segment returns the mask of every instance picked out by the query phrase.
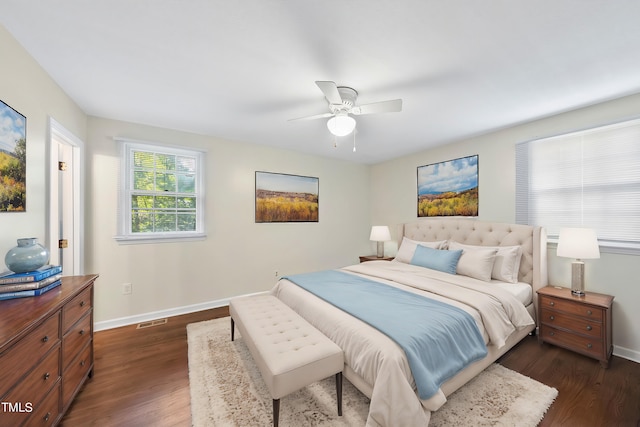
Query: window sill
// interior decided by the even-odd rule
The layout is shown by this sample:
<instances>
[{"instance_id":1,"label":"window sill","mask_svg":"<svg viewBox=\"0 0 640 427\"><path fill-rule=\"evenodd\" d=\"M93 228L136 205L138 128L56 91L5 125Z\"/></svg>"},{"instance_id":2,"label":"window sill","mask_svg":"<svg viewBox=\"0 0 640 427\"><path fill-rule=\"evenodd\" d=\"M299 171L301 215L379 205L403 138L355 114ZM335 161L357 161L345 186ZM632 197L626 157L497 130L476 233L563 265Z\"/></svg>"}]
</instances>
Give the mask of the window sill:
<instances>
[{"instance_id":1,"label":"window sill","mask_svg":"<svg viewBox=\"0 0 640 427\"><path fill-rule=\"evenodd\" d=\"M640 244L631 243L623 242L599 242L599 248L601 253L621 254L628 255L640 255ZM557 237L554 238L550 237L548 239L548 247L556 249L558 240Z\"/></svg>"},{"instance_id":2,"label":"window sill","mask_svg":"<svg viewBox=\"0 0 640 427\"><path fill-rule=\"evenodd\" d=\"M186 235L184 234L177 235L165 234L160 234L139 236L129 235L128 236L122 235L113 236L118 243L122 245L145 244L172 243L188 242L206 240L206 233L195 233Z\"/></svg>"}]
</instances>

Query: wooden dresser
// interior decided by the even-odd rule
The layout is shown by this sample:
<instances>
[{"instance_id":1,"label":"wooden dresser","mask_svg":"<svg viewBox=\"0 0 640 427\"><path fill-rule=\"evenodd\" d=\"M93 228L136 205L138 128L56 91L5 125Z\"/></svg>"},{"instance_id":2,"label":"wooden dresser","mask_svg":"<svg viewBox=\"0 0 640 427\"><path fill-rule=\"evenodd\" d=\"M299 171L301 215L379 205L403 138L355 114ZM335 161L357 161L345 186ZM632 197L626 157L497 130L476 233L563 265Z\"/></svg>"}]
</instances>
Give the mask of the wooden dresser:
<instances>
[{"instance_id":1,"label":"wooden dresser","mask_svg":"<svg viewBox=\"0 0 640 427\"><path fill-rule=\"evenodd\" d=\"M599 360L602 366L606 368L613 350L612 341L612 308L613 296L591 292L587 292L585 296L574 296L568 288L548 286L538 290L539 301L538 306L539 332L538 336L539 342L546 342L563 347Z\"/></svg>"},{"instance_id":2,"label":"wooden dresser","mask_svg":"<svg viewBox=\"0 0 640 427\"><path fill-rule=\"evenodd\" d=\"M0 426L52 426L57 424L86 380L92 375L93 365L93 285L97 275L63 277L61 286L40 296L0 301Z\"/></svg>"}]
</instances>

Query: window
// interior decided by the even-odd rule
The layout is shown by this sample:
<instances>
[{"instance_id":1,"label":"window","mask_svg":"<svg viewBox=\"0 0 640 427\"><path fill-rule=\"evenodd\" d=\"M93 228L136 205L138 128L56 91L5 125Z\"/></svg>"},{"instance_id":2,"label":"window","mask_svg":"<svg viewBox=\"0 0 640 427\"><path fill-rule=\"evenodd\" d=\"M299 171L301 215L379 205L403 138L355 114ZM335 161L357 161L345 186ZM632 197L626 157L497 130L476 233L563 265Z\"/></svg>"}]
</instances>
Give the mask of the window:
<instances>
[{"instance_id":1,"label":"window","mask_svg":"<svg viewBox=\"0 0 640 427\"><path fill-rule=\"evenodd\" d=\"M117 140L121 145L121 172L119 218L120 233L115 239L122 242L139 243L204 238L203 213L204 198L203 177L203 165L204 153L200 151L169 147L155 144L128 140Z\"/></svg>"},{"instance_id":2,"label":"window","mask_svg":"<svg viewBox=\"0 0 640 427\"><path fill-rule=\"evenodd\" d=\"M601 247L604 251L628 253L640 253L640 119L612 125L518 144L516 148L516 223L545 226L551 239L557 237L560 227L583 227L596 229Z\"/></svg>"}]
</instances>

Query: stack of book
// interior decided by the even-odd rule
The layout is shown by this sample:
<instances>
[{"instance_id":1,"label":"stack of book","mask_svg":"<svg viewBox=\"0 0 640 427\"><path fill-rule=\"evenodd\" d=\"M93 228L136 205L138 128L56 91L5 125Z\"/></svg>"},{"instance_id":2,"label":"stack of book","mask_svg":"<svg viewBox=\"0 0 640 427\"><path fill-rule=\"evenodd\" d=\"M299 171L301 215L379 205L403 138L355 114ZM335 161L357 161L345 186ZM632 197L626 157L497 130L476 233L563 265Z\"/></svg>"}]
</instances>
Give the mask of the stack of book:
<instances>
[{"instance_id":1,"label":"stack of book","mask_svg":"<svg viewBox=\"0 0 640 427\"><path fill-rule=\"evenodd\" d=\"M4 274L0 275L0 300L37 296L57 287L61 284L62 270L62 266L46 265L35 271L23 273L14 273L8 272Z\"/></svg>"}]
</instances>

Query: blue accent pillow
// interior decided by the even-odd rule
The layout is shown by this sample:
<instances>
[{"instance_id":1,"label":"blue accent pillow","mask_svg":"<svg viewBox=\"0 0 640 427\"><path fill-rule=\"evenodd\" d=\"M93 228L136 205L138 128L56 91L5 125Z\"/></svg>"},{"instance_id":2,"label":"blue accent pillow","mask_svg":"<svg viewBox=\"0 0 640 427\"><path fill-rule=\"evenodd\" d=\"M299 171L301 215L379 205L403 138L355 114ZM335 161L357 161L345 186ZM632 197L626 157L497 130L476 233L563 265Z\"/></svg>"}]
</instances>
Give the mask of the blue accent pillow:
<instances>
[{"instance_id":1,"label":"blue accent pillow","mask_svg":"<svg viewBox=\"0 0 640 427\"><path fill-rule=\"evenodd\" d=\"M421 245L417 245L414 255L410 263L419 266L441 271L452 274L456 274L458 262L462 254L463 250L442 250L434 249Z\"/></svg>"}]
</instances>

